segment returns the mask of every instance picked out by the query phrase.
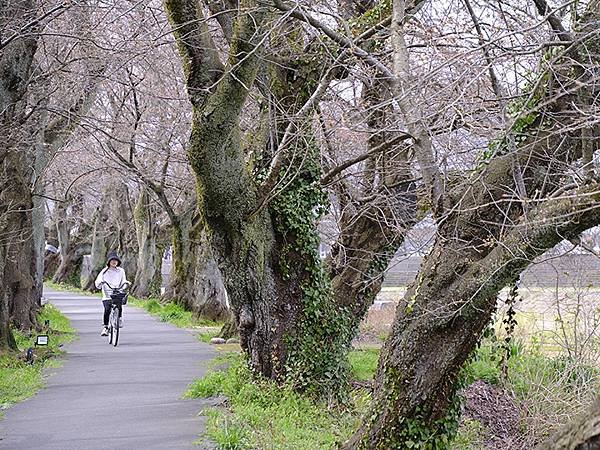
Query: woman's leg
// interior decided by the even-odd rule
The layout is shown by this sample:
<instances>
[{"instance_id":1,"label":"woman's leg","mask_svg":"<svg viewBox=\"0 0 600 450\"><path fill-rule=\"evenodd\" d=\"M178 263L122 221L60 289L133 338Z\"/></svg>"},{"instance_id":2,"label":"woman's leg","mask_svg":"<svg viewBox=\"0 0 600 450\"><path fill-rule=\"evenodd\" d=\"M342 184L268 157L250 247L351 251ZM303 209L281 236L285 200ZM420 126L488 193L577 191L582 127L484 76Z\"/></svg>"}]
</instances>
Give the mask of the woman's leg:
<instances>
[{"instance_id":1,"label":"woman's leg","mask_svg":"<svg viewBox=\"0 0 600 450\"><path fill-rule=\"evenodd\" d=\"M110 301L108 300L103 300L104 311L103 318L103 322L104 326L108 326L109 319L111 307L110 309Z\"/></svg>"}]
</instances>

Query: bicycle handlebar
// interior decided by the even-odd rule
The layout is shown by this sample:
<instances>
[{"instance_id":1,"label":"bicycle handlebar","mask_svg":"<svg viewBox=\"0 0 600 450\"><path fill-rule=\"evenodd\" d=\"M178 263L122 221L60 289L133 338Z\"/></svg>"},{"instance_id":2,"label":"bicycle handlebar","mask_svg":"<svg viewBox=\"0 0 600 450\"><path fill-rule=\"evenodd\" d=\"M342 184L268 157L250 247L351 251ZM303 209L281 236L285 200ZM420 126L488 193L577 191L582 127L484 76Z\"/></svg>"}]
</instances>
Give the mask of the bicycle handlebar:
<instances>
[{"instance_id":1,"label":"bicycle handlebar","mask_svg":"<svg viewBox=\"0 0 600 450\"><path fill-rule=\"evenodd\" d=\"M107 285L110 289L115 290L121 290L125 285L128 289L131 284L129 281L126 282L122 284L118 287L114 287L109 284L108 282L104 281L102 281L101 285L103 284Z\"/></svg>"}]
</instances>

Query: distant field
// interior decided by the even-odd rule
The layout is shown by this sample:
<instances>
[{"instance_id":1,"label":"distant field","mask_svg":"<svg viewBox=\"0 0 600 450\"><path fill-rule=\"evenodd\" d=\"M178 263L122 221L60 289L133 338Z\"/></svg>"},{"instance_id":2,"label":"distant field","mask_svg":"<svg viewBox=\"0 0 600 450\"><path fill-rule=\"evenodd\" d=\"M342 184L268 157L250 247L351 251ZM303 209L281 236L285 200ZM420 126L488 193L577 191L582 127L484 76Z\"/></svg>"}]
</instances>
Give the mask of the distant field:
<instances>
[{"instance_id":1,"label":"distant field","mask_svg":"<svg viewBox=\"0 0 600 450\"><path fill-rule=\"evenodd\" d=\"M514 333L514 337L526 343L538 345L548 352L569 351L579 354L586 351L586 346L597 348L600 343L600 288L591 287L573 288L564 287L552 288L529 288L519 289L520 300L515 305L517 324ZM407 287L385 287L370 310L367 318L362 325L363 334L380 339L388 333L393 320L397 303L403 297ZM504 302L508 291L502 291L500 297L496 319L496 324L499 334L503 333L502 321L508 308Z\"/></svg>"}]
</instances>

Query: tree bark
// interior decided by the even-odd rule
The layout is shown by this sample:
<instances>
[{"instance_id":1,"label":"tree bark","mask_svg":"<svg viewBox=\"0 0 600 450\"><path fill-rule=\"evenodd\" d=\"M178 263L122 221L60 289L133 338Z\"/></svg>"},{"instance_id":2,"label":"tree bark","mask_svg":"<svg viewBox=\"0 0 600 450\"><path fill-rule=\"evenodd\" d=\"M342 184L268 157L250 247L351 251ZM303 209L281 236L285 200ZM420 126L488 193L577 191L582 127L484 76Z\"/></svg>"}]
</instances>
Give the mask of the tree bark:
<instances>
[{"instance_id":1,"label":"tree bark","mask_svg":"<svg viewBox=\"0 0 600 450\"><path fill-rule=\"evenodd\" d=\"M31 155L27 155L26 131L19 122L27 104L25 99L30 79L32 63L37 46L37 37L33 34L19 35L23 26L35 18L38 8L37 1L23 0L12 3L3 9L3 13L0 18L0 28L7 40L16 36L0 53L0 140L0 258L2 259L0 277L0 351L17 348L10 330L10 320L15 326L27 330L35 325L35 312L39 303L35 280L36 269L35 254L32 237L33 227L32 217L33 201L31 193Z\"/></svg>"},{"instance_id":2,"label":"tree bark","mask_svg":"<svg viewBox=\"0 0 600 450\"><path fill-rule=\"evenodd\" d=\"M156 214L155 207L150 202L149 192L146 188L142 188L135 208L134 215L138 247L138 257L137 268L132 293L138 297L148 297L150 292L152 282L156 273L157 259L157 250L156 241L157 233Z\"/></svg>"},{"instance_id":3,"label":"tree bark","mask_svg":"<svg viewBox=\"0 0 600 450\"><path fill-rule=\"evenodd\" d=\"M586 413L561 429L545 442L535 448L538 450L596 450L600 449L600 399L599 397Z\"/></svg>"},{"instance_id":4,"label":"tree bark","mask_svg":"<svg viewBox=\"0 0 600 450\"><path fill-rule=\"evenodd\" d=\"M81 279L81 289L94 291L96 289L94 284L96 276L106 264L107 246L107 240L110 233L110 228L108 222L108 217L110 209L110 189L105 189L103 192L100 206L95 215L94 219L91 244L90 265L90 272L88 276Z\"/></svg>"},{"instance_id":5,"label":"tree bark","mask_svg":"<svg viewBox=\"0 0 600 450\"><path fill-rule=\"evenodd\" d=\"M533 259L563 240L578 236L581 232L600 223L598 183L591 181L561 194L561 166L581 158L582 152L578 131L566 132L570 124L577 130L581 111L587 110L595 97L578 95L569 90L576 84L585 92L589 74L579 70L576 60L571 67L565 60L560 60L554 75L560 79L546 83L547 91L539 102L545 106L529 124L520 130L523 139L515 154L499 152L476 180L449 193L445 209L454 208L440 224L436 241L418 276L397 308L392 335L384 346L377 373L373 404L363 425L343 449L372 449L405 448L410 440L418 446L426 442L433 448L442 448L454 431L458 412L455 394L461 368L474 349L495 308L498 291L517 280L520 274ZM543 200L524 215L521 202L513 196L518 191L512 169L516 158L522 169L528 198L534 195ZM584 33L588 24L596 22L600 13L597 2L591 2L580 28ZM581 48L598 48L598 36L592 33L581 39ZM593 57L597 66L599 53L584 58ZM577 74L578 80L569 79L573 73Z\"/></svg>"}]
</instances>

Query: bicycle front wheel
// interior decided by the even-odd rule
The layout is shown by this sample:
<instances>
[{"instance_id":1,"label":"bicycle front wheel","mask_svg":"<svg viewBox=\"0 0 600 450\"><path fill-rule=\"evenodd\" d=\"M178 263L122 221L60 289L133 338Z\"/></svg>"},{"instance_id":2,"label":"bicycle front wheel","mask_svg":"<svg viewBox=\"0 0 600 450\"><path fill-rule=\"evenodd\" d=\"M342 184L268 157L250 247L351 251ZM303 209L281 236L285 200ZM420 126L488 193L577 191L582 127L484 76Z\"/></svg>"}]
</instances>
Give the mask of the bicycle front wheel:
<instances>
[{"instance_id":1,"label":"bicycle front wheel","mask_svg":"<svg viewBox=\"0 0 600 450\"><path fill-rule=\"evenodd\" d=\"M116 343L118 336L118 309L113 307L110 314L109 319L109 344L117 345Z\"/></svg>"},{"instance_id":2,"label":"bicycle front wheel","mask_svg":"<svg viewBox=\"0 0 600 450\"><path fill-rule=\"evenodd\" d=\"M114 307L112 313L113 313L111 317L112 317L111 326L113 330L113 345L116 347L118 343L120 327L119 326L119 308L115 307Z\"/></svg>"}]
</instances>

